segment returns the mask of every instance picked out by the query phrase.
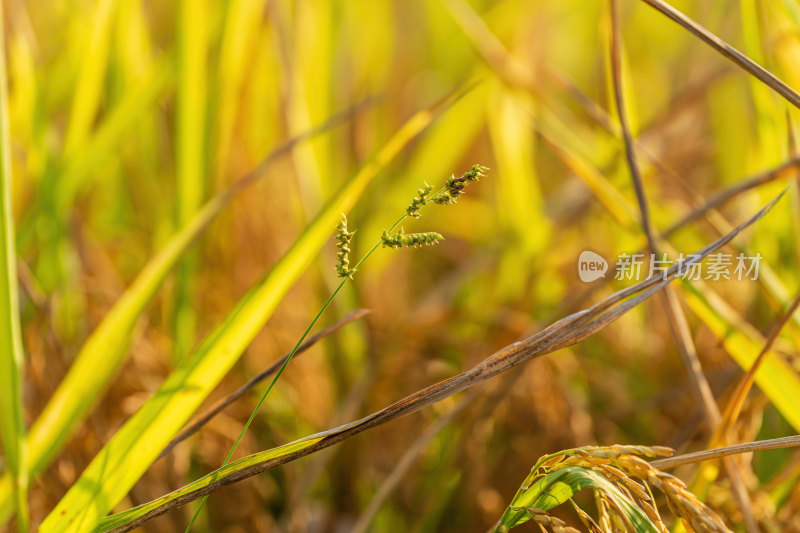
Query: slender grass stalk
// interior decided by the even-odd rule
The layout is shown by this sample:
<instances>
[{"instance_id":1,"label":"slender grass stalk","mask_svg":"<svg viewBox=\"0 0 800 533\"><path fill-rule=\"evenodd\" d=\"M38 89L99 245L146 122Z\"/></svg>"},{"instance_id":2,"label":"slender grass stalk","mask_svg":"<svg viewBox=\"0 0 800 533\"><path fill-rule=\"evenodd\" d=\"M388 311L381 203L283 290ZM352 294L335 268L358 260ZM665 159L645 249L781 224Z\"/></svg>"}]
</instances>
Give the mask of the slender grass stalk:
<instances>
[{"instance_id":1,"label":"slender grass stalk","mask_svg":"<svg viewBox=\"0 0 800 533\"><path fill-rule=\"evenodd\" d=\"M675 468L680 466L737 454L750 453L757 451L769 450L796 447L800 447L800 435L792 435L790 436L733 445L712 449L699 451L653 461L651 464L660 469L664 469Z\"/></svg>"},{"instance_id":2,"label":"slender grass stalk","mask_svg":"<svg viewBox=\"0 0 800 533\"><path fill-rule=\"evenodd\" d=\"M322 315L327 309L340 291L362 264L382 245L392 248L434 243L438 234L415 234L406 236L402 231L394 233L398 226L407 218L418 218L420 209L429 203L447 204L454 203L469 181L476 181L486 168L475 165L470 172L459 178L452 177L432 196L432 187L428 185L418 191L418 196L414 198L404 214L397 219L351 269L347 266L342 266L342 262L347 260L340 245L340 265L337 269L342 280L319 310L279 369L259 400L223 462L222 467L227 465L258 412L279 378ZM189 532L208 499L207 494L200 502L185 531ZM345 220L339 227L339 235L346 234L348 242L353 233L347 233ZM418 240L419 235L424 235L430 239Z\"/></svg>"},{"instance_id":3,"label":"slender grass stalk","mask_svg":"<svg viewBox=\"0 0 800 533\"><path fill-rule=\"evenodd\" d=\"M349 313L338 322L322 330L302 343L296 351L287 353L235 391L218 401L204 413L196 418L194 422L185 427L164 449L158 457L163 457L178 444L198 431L215 416L244 395L249 390L276 372L283 364L290 355L298 355L343 326L370 313L368 309L359 309Z\"/></svg>"}]
</instances>

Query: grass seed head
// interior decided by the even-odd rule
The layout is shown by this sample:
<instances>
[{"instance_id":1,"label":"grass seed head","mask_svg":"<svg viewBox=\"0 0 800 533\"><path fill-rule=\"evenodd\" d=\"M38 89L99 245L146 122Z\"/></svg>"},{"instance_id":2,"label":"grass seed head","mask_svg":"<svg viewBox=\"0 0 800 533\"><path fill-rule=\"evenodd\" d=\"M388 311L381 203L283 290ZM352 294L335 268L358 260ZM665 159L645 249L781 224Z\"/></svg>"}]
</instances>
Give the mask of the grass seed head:
<instances>
[{"instance_id":1,"label":"grass seed head","mask_svg":"<svg viewBox=\"0 0 800 533\"><path fill-rule=\"evenodd\" d=\"M336 244L338 250L337 257L338 260L336 268L339 277L348 278L352 279L355 269L351 269L349 265L350 247L350 242L355 232L348 232L346 215L342 214L342 219L337 227Z\"/></svg>"},{"instance_id":2,"label":"grass seed head","mask_svg":"<svg viewBox=\"0 0 800 533\"><path fill-rule=\"evenodd\" d=\"M471 170L458 177L452 175L446 180L445 185L446 189L434 197L431 201L441 205L454 204L470 182L478 182L480 177L484 177L489 168L479 165L473 165Z\"/></svg>"},{"instance_id":3,"label":"grass seed head","mask_svg":"<svg viewBox=\"0 0 800 533\"><path fill-rule=\"evenodd\" d=\"M445 239L440 233L432 232L405 234L401 228L401 231L395 234L388 234L388 232L384 231L381 238L383 247L397 248L404 247L417 247L425 245L433 245Z\"/></svg>"},{"instance_id":4,"label":"grass seed head","mask_svg":"<svg viewBox=\"0 0 800 533\"><path fill-rule=\"evenodd\" d=\"M420 209L428 203L428 197L434 188L425 182L425 185L417 191L417 196L413 198L411 203L406 211L407 215L413 218L420 218Z\"/></svg>"}]
</instances>

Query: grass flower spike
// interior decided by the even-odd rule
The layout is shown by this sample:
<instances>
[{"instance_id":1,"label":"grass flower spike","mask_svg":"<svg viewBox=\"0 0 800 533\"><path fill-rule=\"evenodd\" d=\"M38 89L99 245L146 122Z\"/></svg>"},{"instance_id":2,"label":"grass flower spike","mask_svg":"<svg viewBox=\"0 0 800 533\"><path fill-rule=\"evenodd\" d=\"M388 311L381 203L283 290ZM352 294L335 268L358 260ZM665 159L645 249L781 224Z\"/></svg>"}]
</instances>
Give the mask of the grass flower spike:
<instances>
[{"instance_id":1,"label":"grass flower spike","mask_svg":"<svg viewBox=\"0 0 800 533\"><path fill-rule=\"evenodd\" d=\"M349 245L355 232L348 232L347 227L347 221L346 217L343 213L341 223L337 227L337 233L336 238L338 251L337 256L338 260L336 268L339 277L352 279L355 269L349 267L349 256L351 251Z\"/></svg>"},{"instance_id":2,"label":"grass flower spike","mask_svg":"<svg viewBox=\"0 0 800 533\"><path fill-rule=\"evenodd\" d=\"M381 238L383 247L397 248L402 247L416 247L424 245L434 245L445 238L439 233L433 232L406 234L402 230L394 235L389 235L385 230Z\"/></svg>"},{"instance_id":3,"label":"grass flower spike","mask_svg":"<svg viewBox=\"0 0 800 533\"><path fill-rule=\"evenodd\" d=\"M490 169L480 165L473 165L471 169L458 178L452 176L445 180L444 186L433 194L434 187L426 183L420 188L403 215L390 227L382 232L379 242L351 269L349 261L350 249L349 245L354 232L348 232L346 217L342 214L342 221L337 227L336 237L338 252L337 272L341 278L351 279L358 266L379 246L392 248L429 246L436 244L445 239L439 232L426 232L406 234L402 228L394 234L395 229L405 218L420 218L422 208L431 203L442 205L454 204L469 183L478 181Z\"/></svg>"},{"instance_id":4,"label":"grass flower spike","mask_svg":"<svg viewBox=\"0 0 800 533\"><path fill-rule=\"evenodd\" d=\"M478 182L479 178L485 176L485 172L489 170L488 168L480 165L473 165L472 169L456 179L455 175L447 179L446 184L447 189L434 197L431 201L438 204L452 204L456 203L457 199L464 190L469 182Z\"/></svg>"},{"instance_id":5,"label":"grass flower spike","mask_svg":"<svg viewBox=\"0 0 800 533\"><path fill-rule=\"evenodd\" d=\"M414 218L419 218L420 216L419 209L428 203L428 195L433 191L433 186L425 183L424 187L418 190L418 196L413 199L412 202L406 211L407 215Z\"/></svg>"}]
</instances>

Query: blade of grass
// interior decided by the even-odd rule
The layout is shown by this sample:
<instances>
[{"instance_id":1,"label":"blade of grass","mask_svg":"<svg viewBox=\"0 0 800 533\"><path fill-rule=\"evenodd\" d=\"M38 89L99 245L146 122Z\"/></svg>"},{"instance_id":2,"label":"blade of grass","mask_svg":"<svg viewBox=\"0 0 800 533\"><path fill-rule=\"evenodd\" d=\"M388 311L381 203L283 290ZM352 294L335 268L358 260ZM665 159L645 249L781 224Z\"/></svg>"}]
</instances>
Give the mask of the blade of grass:
<instances>
[{"instance_id":1,"label":"blade of grass","mask_svg":"<svg viewBox=\"0 0 800 533\"><path fill-rule=\"evenodd\" d=\"M745 163L756 168L763 168L774 165L790 156L791 134L789 127L791 116L797 114L797 110L791 109L766 86L753 77L747 78L753 111L751 120L752 126L752 134L746 142L748 148ZM780 72L775 60L775 54L769 52L768 44L775 41L777 33L770 34L770 29L788 31L777 20L764 20L768 15L757 0L739 0L740 16L743 41L743 51L752 59L765 66L796 87L797 78ZM797 207L796 202L779 211L779 216L772 216L765 228L766 232L755 237L750 246L766 256L774 257L779 255L782 242L774 236L793 226L792 207ZM789 272L782 275L787 282L796 283ZM724 110L720 110L720 121L724 120Z\"/></svg>"},{"instance_id":2,"label":"blade of grass","mask_svg":"<svg viewBox=\"0 0 800 533\"><path fill-rule=\"evenodd\" d=\"M80 70L72 104L69 125L66 135L64 152L68 153L84 143L92 127L100 102L100 98L108 64L113 16L117 0L99 0L95 8L91 31L85 54L81 63Z\"/></svg>"},{"instance_id":3,"label":"blade of grass","mask_svg":"<svg viewBox=\"0 0 800 533\"><path fill-rule=\"evenodd\" d=\"M797 87L800 82L796 67L800 52L800 8L796 2L781 0L780 2L770 3L757 2L757 18L765 55L770 60L768 64L775 73L785 79L790 85ZM798 141L800 137L800 113L793 109L777 110L776 120L782 127L785 123L786 128L781 130L784 136L776 141L776 146L784 148L784 141L790 155L796 156L799 152ZM800 234L800 194L796 193L791 204L791 210L786 213L786 219L778 223L772 221L777 232L791 226L794 230L795 236ZM784 276L792 276L791 282L797 283L797 277L788 272ZM777 239L763 244L777 246ZM785 113L785 121L777 119Z\"/></svg>"},{"instance_id":4,"label":"blade of grass","mask_svg":"<svg viewBox=\"0 0 800 533\"><path fill-rule=\"evenodd\" d=\"M660 0L641 0L649 5L694 35L772 89L794 106L800 109L800 95L770 72L711 32L668 4Z\"/></svg>"},{"instance_id":5,"label":"blade of grass","mask_svg":"<svg viewBox=\"0 0 800 533\"><path fill-rule=\"evenodd\" d=\"M360 420L237 460L166 496L124 512L107 517L100 522L95 531L128 531L171 509L207 495L223 487L328 447L367 430L423 408L495 376L530 359L570 346L594 334L660 290L674 279L683 263L671 266L664 280L654 277L614 293L592 307L572 314L556 322L525 340L514 343L496 352L465 372L430 386ZM729 234L698 251L697 255L702 258L728 243L744 229L764 216L780 197L779 196Z\"/></svg>"},{"instance_id":6,"label":"blade of grass","mask_svg":"<svg viewBox=\"0 0 800 533\"><path fill-rule=\"evenodd\" d=\"M785 157L785 142L787 131L787 123L781 119L785 111L784 104L772 94L770 88L762 84L755 78L749 77L750 94L754 111L755 129L751 144L752 148L751 155L758 169L773 164ZM762 43L767 36L761 36L759 11L756 0L739 0L741 24L743 40L743 48L748 57L762 64L769 65Z\"/></svg>"},{"instance_id":7,"label":"blade of grass","mask_svg":"<svg viewBox=\"0 0 800 533\"><path fill-rule=\"evenodd\" d=\"M208 27L207 12L209 7L206 3L195 0L183 0L179 3L178 16L178 79L176 139L177 162L176 167L177 195L176 216L178 228L187 223L201 205L204 195L206 175L206 90L207 76L205 63L208 45ZM197 267L197 256L191 250L182 261L177 274L173 331L173 357L176 362L181 361L195 343L196 321L194 301L194 272Z\"/></svg>"},{"instance_id":8,"label":"blade of grass","mask_svg":"<svg viewBox=\"0 0 800 533\"><path fill-rule=\"evenodd\" d=\"M175 234L147 264L82 346L69 371L54 393L31 429L27 439L29 477L33 479L46 468L61 449L71 433L96 402L124 360L135 324L169 273L188 247L232 199L239 192L263 176L275 161L289 154L293 146L343 123L371 101L367 100L334 116L322 126L291 139L275 149L255 168L226 190L207 202L188 224ZM9 474L0 478L0 525L4 524L13 512L13 487Z\"/></svg>"},{"instance_id":9,"label":"blade of grass","mask_svg":"<svg viewBox=\"0 0 800 533\"><path fill-rule=\"evenodd\" d=\"M214 143L215 151L215 171L214 182L218 188L223 186L226 167L237 113L240 107L240 95L246 70L250 66L248 62L261 19L260 12L265 6L264 0L232 0L227 3L224 25L220 47L219 63L217 71L215 107L217 111L214 115L215 125L213 130L215 137Z\"/></svg>"},{"instance_id":10,"label":"blade of grass","mask_svg":"<svg viewBox=\"0 0 800 533\"><path fill-rule=\"evenodd\" d=\"M331 65L335 63L331 56L332 20L331 3L321 3L315 9L297 10L291 15L288 5L276 3L270 6L279 38L279 56L286 81L286 120L289 131L302 131L317 116L324 113L330 104L328 91L313 90L317 87L328 87L333 83ZM322 139L297 148L293 153L292 159L296 174L302 204L307 214L318 210L323 198L329 193L331 154L329 142ZM315 34L315 39L306 39L301 36Z\"/></svg>"},{"instance_id":11,"label":"blade of grass","mask_svg":"<svg viewBox=\"0 0 800 533\"><path fill-rule=\"evenodd\" d=\"M549 244L551 232L550 223L544 213L543 202L534 160L535 132L533 126L534 116L526 111L525 101L531 98L525 93L517 94L497 82L489 103L491 110L487 110L487 124L498 167L497 190L516 192L512 194L498 194L498 210L501 222L511 231L516 245L501 256L498 276L497 291L500 297L508 298L518 293L517 282L529 274L532 263L543 254ZM534 109L531 104L526 109ZM530 228L538 228L534 233Z\"/></svg>"},{"instance_id":12,"label":"blade of grass","mask_svg":"<svg viewBox=\"0 0 800 533\"><path fill-rule=\"evenodd\" d=\"M737 313L734 309L715 293L698 281L683 286L686 302L693 311L722 343L723 347L744 370L752 366L766 342L764 338ZM797 408L800 403L800 378L792 366L774 352L772 357L765 358L757 371L755 379L760 388L786 420L796 431L800 431L800 412Z\"/></svg>"},{"instance_id":13,"label":"blade of grass","mask_svg":"<svg viewBox=\"0 0 800 533\"><path fill-rule=\"evenodd\" d=\"M444 110L475 84L469 83L450 93L432 106L413 115L354 176L345 183L284 255L239 301L227 317L165 381L154 395L115 435L99 453L42 524L41 531L89 531L129 490L232 366L263 326L285 294L315 258L343 213L351 208L374 177Z\"/></svg>"},{"instance_id":14,"label":"blade of grass","mask_svg":"<svg viewBox=\"0 0 800 533\"><path fill-rule=\"evenodd\" d=\"M15 237L12 204L12 163L5 50L0 50L0 432L8 470L16 492L16 507L18 515L18 529L22 532L27 532L29 527L29 515L27 501L27 488L28 482L24 416L23 407L23 375L25 359L23 350L19 309L18 280L16 266ZM0 44L5 42L4 25L0 24ZM0 16L4 11L2 2L0 2Z\"/></svg>"},{"instance_id":15,"label":"blade of grass","mask_svg":"<svg viewBox=\"0 0 800 533\"><path fill-rule=\"evenodd\" d=\"M10 100L10 122L15 133L15 138L29 149L29 158L23 169L37 176L42 170L46 158L42 132L44 122L38 118L38 104L43 88L37 77L36 39L27 23L28 17L28 6L17 6L9 18L10 37L8 45L8 70L9 78L14 80L14 96Z\"/></svg>"},{"instance_id":16,"label":"blade of grass","mask_svg":"<svg viewBox=\"0 0 800 533\"><path fill-rule=\"evenodd\" d=\"M721 423L717 430L710 440L710 447L715 447L726 442L726 435L733 427L740 413L745 400L755 381L755 375L762 363L769 354L774 343L783 327L788 323L800 304L800 295L798 295L778 322L773 329L756 359L737 385L725 409Z\"/></svg>"},{"instance_id":17,"label":"blade of grass","mask_svg":"<svg viewBox=\"0 0 800 533\"><path fill-rule=\"evenodd\" d=\"M785 179L793 176L800 166L800 158L792 158L790 160L745 179L715 194L709 198L701 205L693 209L662 232L662 237L666 239L673 235L677 230L698 219L710 210L715 209L743 193L768 183L781 179Z\"/></svg>"}]
</instances>

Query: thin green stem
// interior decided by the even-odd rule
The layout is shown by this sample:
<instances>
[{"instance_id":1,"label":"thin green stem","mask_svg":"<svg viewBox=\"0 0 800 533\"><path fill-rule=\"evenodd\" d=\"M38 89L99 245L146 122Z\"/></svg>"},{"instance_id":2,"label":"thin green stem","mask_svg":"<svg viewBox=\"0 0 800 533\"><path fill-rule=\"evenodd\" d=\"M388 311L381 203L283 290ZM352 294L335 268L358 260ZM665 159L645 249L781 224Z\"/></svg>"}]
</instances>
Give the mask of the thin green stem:
<instances>
[{"instance_id":1,"label":"thin green stem","mask_svg":"<svg viewBox=\"0 0 800 533\"><path fill-rule=\"evenodd\" d=\"M249 427L278 379L310 332L322 315L327 309L335 297L347 282L349 278L343 278L342 280L318 312L296 344L275 375L260 399L227 455L222 465L223 466L227 465ZM208 495L204 496L187 527L184 533L189 533L193 525L208 499ZM382 239L379 239L372 247L354 266L354 271L368 258L373 254L382 243ZM405 214L390 226L386 233L392 233L397 227L409 215ZM443 187L439 192L445 191Z\"/></svg>"},{"instance_id":2,"label":"thin green stem","mask_svg":"<svg viewBox=\"0 0 800 533\"><path fill-rule=\"evenodd\" d=\"M222 465L223 466L227 465L242 439L277 380L297 351L299 347L308 335L315 324L347 281L345 277L333 292L308 326L298 342L297 342L289 356L285 360L279 369L268 387L262 395L260 399L227 455ZM208 498L208 494L201 501L184 533L189 533L192 527Z\"/></svg>"}]
</instances>

